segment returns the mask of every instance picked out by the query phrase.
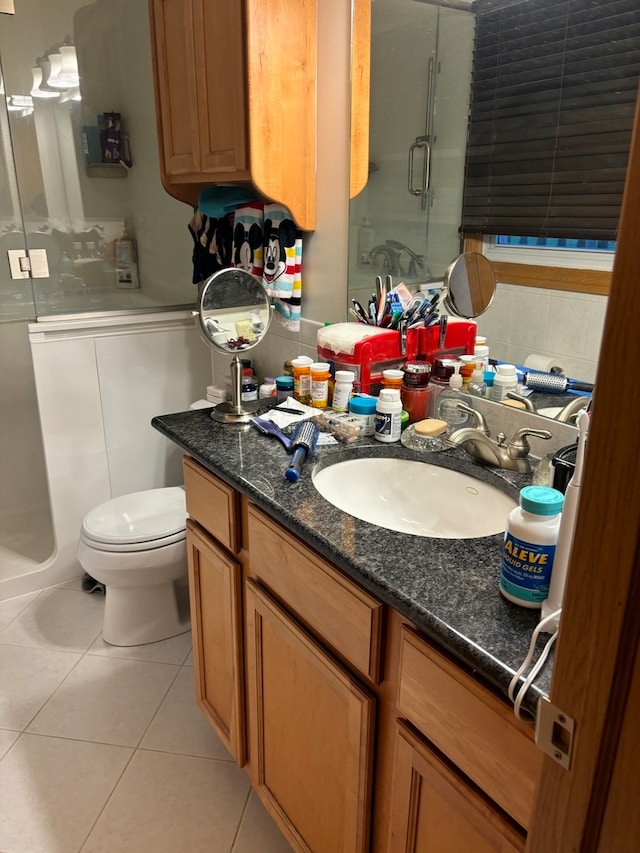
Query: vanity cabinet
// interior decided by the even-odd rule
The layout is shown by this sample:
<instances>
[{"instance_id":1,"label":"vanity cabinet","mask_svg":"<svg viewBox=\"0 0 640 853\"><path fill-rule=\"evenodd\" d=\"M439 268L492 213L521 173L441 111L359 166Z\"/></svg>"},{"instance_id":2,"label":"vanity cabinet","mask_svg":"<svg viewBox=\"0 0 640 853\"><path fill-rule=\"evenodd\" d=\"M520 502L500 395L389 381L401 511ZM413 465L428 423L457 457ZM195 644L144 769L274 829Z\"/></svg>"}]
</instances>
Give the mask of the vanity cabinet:
<instances>
[{"instance_id":1,"label":"vanity cabinet","mask_svg":"<svg viewBox=\"0 0 640 853\"><path fill-rule=\"evenodd\" d=\"M166 191L195 208L201 188L217 184L252 183L259 193L288 207L299 228L309 230L315 227L316 73L316 0L281 0L276 14L271 6L259 0L149 0L149 7L161 176Z\"/></svg>"},{"instance_id":2,"label":"vanity cabinet","mask_svg":"<svg viewBox=\"0 0 640 853\"><path fill-rule=\"evenodd\" d=\"M315 853L426 853L523 850L542 756L534 746L531 728L516 720L508 706L480 682L434 648L403 616L371 595L248 500L190 459L185 457L190 581L197 700L239 764L244 764L256 792L294 850Z\"/></svg>"},{"instance_id":3,"label":"vanity cabinet","mask_svg":"<svg viewBox=\"0 0 640 853\"><path fill-rule=\"evenodd\" d=\"M243 767L246 759L246 739L244 693L242 594L242 569L237 554L240 548L239 523L239 503L237 493L189 459L184 459L184 474L188 513L192 517L187 520L187 544L196 698L204 714L238 764Z\"/></svg>"},{"instance_id":4,"label":"vanity cabinet","mask_svg":"<svg viewBox=\"0 0 640 853\"><path fill-rule=\"evenodd\" d=\"M503 815L448 762L434 750L403 722L397 723L395 761L388 852L393 853L466 853L514 853L525 850L524 837Z\"/></svg>"}]
</instances>

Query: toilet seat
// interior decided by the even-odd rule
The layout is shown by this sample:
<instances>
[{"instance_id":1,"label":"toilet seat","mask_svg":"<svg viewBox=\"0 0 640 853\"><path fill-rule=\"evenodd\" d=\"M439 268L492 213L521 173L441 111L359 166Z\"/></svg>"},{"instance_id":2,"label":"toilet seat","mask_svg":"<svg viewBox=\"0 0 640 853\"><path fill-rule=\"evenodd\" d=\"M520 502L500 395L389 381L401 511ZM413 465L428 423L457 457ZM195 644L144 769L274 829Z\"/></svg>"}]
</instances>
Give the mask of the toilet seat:
<instances>
[{"instance_id":1,"label":"toilet seat","mask_svg":"<svg viewBox=\"0 0 640 853\"><path fill-rule=\"evenodd\" d=\"M169 487L132 493L109 500L87 513L82 522L81 537L87 545L105 551L139 551L159 548L183 540L186 535L186 503L184 490L180 487Z\"/></svg>"}]
</instances>

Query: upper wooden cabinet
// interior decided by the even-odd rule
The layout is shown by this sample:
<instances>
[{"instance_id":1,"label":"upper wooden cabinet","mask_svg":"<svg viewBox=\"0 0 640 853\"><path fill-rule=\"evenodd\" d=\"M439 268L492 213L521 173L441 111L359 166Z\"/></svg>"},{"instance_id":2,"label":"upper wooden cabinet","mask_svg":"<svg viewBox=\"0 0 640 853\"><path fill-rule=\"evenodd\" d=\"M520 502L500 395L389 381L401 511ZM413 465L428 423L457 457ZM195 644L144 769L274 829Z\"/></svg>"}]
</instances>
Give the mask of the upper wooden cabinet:
<instances>
[{"instance_id":1,"label":"upper wooden cabinet","mask_svg":"<svg viewBox=\"0 0 640 853\"><path fill-rule=\"evenodd\" d=\"M195 208L201 188L212 185L251 182L261 195L287 206L300 229L311 230L315 227L316 75L317 0L225 0L149 0L161 176L166 191Z\"/></svg>"}]
</instances>

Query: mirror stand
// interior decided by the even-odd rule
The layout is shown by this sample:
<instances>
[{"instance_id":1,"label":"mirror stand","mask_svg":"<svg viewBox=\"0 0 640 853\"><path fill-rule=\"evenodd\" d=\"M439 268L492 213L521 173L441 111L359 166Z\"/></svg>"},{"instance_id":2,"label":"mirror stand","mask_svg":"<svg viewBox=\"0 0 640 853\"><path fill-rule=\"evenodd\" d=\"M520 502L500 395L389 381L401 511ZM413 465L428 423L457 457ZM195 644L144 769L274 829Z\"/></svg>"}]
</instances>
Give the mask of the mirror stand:
<instances>
[{"instance_id":1,"label":"mirror stand","mask_svg":"<svg viewBox=\"0 0 640 853\"><path fill-rule=\"evenodd\" d=\"M224 268L211 275L200 287L197 316L202 337L209 346L220 352L233 355L230 367L231 389L231 400L219 404L212 409L210 416L216 422L230 424L246 424L260 408L267 408L264 400L242 400L242 363L238 350L244 353L257 345L268 330L272 314L268 293L262 280L240 268Z\"/></svg>"},{"instance_id":2,"label":"mirror stand","mask_svg":"<svg viewBox=\"0 0 640 853\"><path fill-rule=\"evenodd\" d=\"M232 399L219 404L212 409L210 417L218 423L248 423L251 417L262 407L264 408L264 401L241 401L242 363L237 353L231 361L230 370Z\"/></svg>"}]
</instances>

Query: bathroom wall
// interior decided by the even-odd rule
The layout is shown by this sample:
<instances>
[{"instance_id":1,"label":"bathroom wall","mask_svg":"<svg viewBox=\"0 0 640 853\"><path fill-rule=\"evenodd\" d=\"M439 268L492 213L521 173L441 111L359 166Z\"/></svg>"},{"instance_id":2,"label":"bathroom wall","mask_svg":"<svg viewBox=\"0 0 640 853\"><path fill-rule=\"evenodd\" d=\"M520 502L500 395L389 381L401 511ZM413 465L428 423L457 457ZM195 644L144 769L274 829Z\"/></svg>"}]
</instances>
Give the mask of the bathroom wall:
<instances>
[{"instance_id":1,"label":"bathroom wall","mask_svg":"<svg viewBox=\"0 0 640 853\"><path fill-rule=\"evenodd\" d=\"M569 376L591 382L595 381L597 365L607 303L607 296L567 292L498 283L494 300L489 309L477 319L478 333L487 337L491 357L519 364L531 353L539 353L554 357Z\"/></svg>"},{"instance_id":2,"label":"bathroom wall","mask_svg":"<svg viewBox=\"0 0 640 853\"><path fill-rule=\"evenodd\" d=\"M202 341L189 312L178 311L155 314L98 319L89 316L79 321L30 323L29 330L42 431L55 543L53 555L37 567L0 582L0 599L49 586L82 574L75 556L81 522L85 512L103 501L127 492L182 483L181 451L150 426L151 418L157 414L187 410L191 402L201 397L211 380L211 358L209 349ZM20 454L21 443L17 440L16 456Z\"/></svg>"}]
</instances>

